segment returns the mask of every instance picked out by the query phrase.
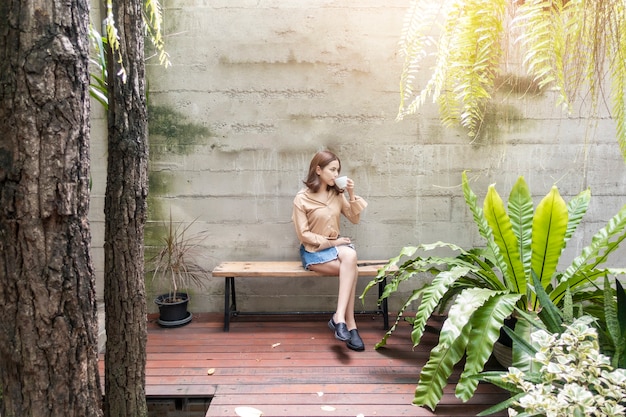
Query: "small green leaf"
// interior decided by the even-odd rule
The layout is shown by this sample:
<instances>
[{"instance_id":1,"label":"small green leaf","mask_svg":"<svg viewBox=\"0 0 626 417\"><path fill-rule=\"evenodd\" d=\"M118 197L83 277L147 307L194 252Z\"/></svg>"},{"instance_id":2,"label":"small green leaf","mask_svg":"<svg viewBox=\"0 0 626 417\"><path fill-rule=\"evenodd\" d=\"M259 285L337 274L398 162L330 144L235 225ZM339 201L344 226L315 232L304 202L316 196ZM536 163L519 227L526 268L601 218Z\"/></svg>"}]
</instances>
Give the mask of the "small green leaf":
<instances>
[{"instance_id":1,"label":"small green leaf","mask_svg":"<svg viewBox=\"0 0 626 417\"><path fill-rule=\"evenodd\" d=\"M610 285L608 276L604 276L604 283L603 293L604 299L604 313L607 332L611 340L612 346L617 349L621 338L621 330L619 320L618 322L617 302L613 295L613 291Z\"/></svg>"},{"instance_id":2,"label":"small green leaf","mask_svg":"<svg viewBox=\"0 0 626 417\"><path fill-rule=\"evenodd\" d=\"M559 309L551 300L541 284L537 275L534 271L532 271L533 287L537 298L539 302L540 310L537 315L545 325L548 330L553 333L560 333L562 330L562 326L563 320Z\"/></svg>"}]
</instances>

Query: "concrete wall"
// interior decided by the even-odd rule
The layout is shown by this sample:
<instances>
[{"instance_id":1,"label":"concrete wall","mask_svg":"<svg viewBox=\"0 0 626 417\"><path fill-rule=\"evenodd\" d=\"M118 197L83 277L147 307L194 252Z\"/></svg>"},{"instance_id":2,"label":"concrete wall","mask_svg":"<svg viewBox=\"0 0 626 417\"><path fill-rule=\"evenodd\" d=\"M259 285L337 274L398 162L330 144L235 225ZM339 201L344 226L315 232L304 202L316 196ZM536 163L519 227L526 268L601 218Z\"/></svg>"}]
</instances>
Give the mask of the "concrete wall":
<instances>
[{"instance_id":1,"label":"concrete wall","mask_svg":"<svg viewBox=\"0 0 626 417\"><path fill-rule=\"evenodd\" d=\"M592 121L585 117L589 110L577 105L575 114L567 116L554 106L553 97L511 93L498 97L484 136L471 143L461 130L442 128L434 105L428 105L417 115L396 123L401 58L396 51L408 0L366 0L355 2L322 0L164 0L165 30L172 67L163 69L154 58L148 61L151 112L150 223L145 243L152 246L158 238L156 226L172 212L175 221L189 222L197 218L192 229L208 231L202 263L210 269L223 260L297 260L297 242L290 218L293 200L315 151L327 148L340 155L344 172L356 181L356 191L370 203L357 227L344 221L342 233L355 239L361 259L394 257L403 246L442 240L468 247L483 244L466 208L460 184L462 171L469 170L473 189L482 201L488 185L494 182L504 199L519 175L523 175L538 200L556 183L566 200L589 186L593 199L584 223L569 245L568 254L577 253L624 203L626 171L616 142L614 122L605 115ZM242 280L238 285L240 308L333 309L336 290L335 280ZM223 307L223 281L215 280L204 290L194 290L191 308L195 311L220 311ZM94 259L101 262L101 211L104 189L96 180L93 192ZM104 147L93 144L94 178L104 179ZM94 141L104 124L95 119ZM375 297L369 296L368 307L374 306ZM402 297L393 297L393 309Z\"/></svg>"}]
</instances>

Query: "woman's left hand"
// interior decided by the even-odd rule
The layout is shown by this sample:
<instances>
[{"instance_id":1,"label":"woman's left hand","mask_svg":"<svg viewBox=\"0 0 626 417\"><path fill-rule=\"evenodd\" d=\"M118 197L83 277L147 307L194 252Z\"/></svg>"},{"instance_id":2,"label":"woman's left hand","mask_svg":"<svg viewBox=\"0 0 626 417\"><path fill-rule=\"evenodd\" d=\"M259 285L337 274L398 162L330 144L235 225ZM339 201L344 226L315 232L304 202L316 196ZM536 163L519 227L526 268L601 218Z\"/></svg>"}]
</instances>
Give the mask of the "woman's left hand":
<instances>
[{"instance_id":1,"label":"woman's left hand","mask_svg":"<svg viewBox=\"0 0 626 417\"><path fill-rule=\"evenodd\" d=\"M348 192L352 192L354 189L354 182L351 178L347 178L347 182L346 189Z\"/></svg>"},{"instance_id":2,"label":"woman's left hand","mask_svg":"<svg viewBox=\"0 0 626 417\"><path fill-rule=\"evenodd\" d=\"M348 192L349 198L351 201L354 200L354 182L352 179L348 178L347 180L346 191Z\"/></svg>"}]
</instances>

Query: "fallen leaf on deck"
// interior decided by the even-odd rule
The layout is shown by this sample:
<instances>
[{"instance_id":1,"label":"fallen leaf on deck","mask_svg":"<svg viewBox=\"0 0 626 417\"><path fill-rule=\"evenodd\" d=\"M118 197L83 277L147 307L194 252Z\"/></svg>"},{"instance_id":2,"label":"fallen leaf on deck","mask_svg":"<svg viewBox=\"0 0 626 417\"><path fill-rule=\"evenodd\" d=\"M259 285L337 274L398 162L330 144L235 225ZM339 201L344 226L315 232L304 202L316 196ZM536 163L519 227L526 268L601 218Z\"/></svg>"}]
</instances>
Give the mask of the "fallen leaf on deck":
<instances>
[{"instance_id":1,"label":"fallen leaf on deck","mask_svg":"<svg viewBox=\"0 0 626 417\"><path fill-rule=\"evenodd\" d=\"M272 345L272 348L275 348L281 345L281 343L276 343Z\"/></svg>"},{"instance_id":2,"label":"fallen leaf on deck","mask_svg":"<svg viewBox=\"0 0 626 417\"><path fill-rule=\"evenodd\" d=\"M213 375L215 372L215 368L210 368L209 370L208 368L207 374L209 375Z\"/></svg>"},{"instance_id":3,"label":"fallen leaf on deck","mask_svg":"<svg viewBox=\"0 0 626 417\"><path fill-rule=\"evenodd\" d=\"M262 416L263 412L259 410L251 407L237 407L236 409L235 407L235 412L238 416L243 417L258 417Z\"/></svg>"}]
</instances>

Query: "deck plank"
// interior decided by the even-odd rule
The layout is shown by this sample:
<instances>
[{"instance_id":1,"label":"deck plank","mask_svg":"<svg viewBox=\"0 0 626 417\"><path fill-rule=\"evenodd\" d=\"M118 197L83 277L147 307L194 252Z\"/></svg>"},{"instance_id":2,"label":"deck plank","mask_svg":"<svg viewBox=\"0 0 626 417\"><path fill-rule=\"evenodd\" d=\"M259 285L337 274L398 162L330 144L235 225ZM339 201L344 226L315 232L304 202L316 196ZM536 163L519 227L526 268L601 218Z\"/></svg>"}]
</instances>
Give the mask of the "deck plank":
<instances>
[{"instance_id":1,"label":"deck plank","mask_svg":"<svg viewBox=\"0 0 626 417\"><path fill-rule=\"evenodd\" d=\"M384 334L379 317L358 317L360 332L366 346L366 352L354 352L335 339L326 324L327 318L318 316L239 318L232 322L230 332L222 332L222 315L218 313L194 315L192 322L180 328L160 328L153 317L149 318L147 347L146 394L152 398L194 397L211 399L206 416L236 417L238 407L253 407L263 412L263 416L387 416L471 416L507 398L507 393L492 385L481 384L475 396L466 404L454 397L454 384L462 370L457 367L435 413L411 404L418 376L437 340L436 331L427 332L419 346L413 349L410 337L411 326L402 322L384 348L373 350ZM103 377L104 363L101 354L100 370ZM431 323L434 330L440 324L436 321Z\"/></svg>"}]
</instances>

